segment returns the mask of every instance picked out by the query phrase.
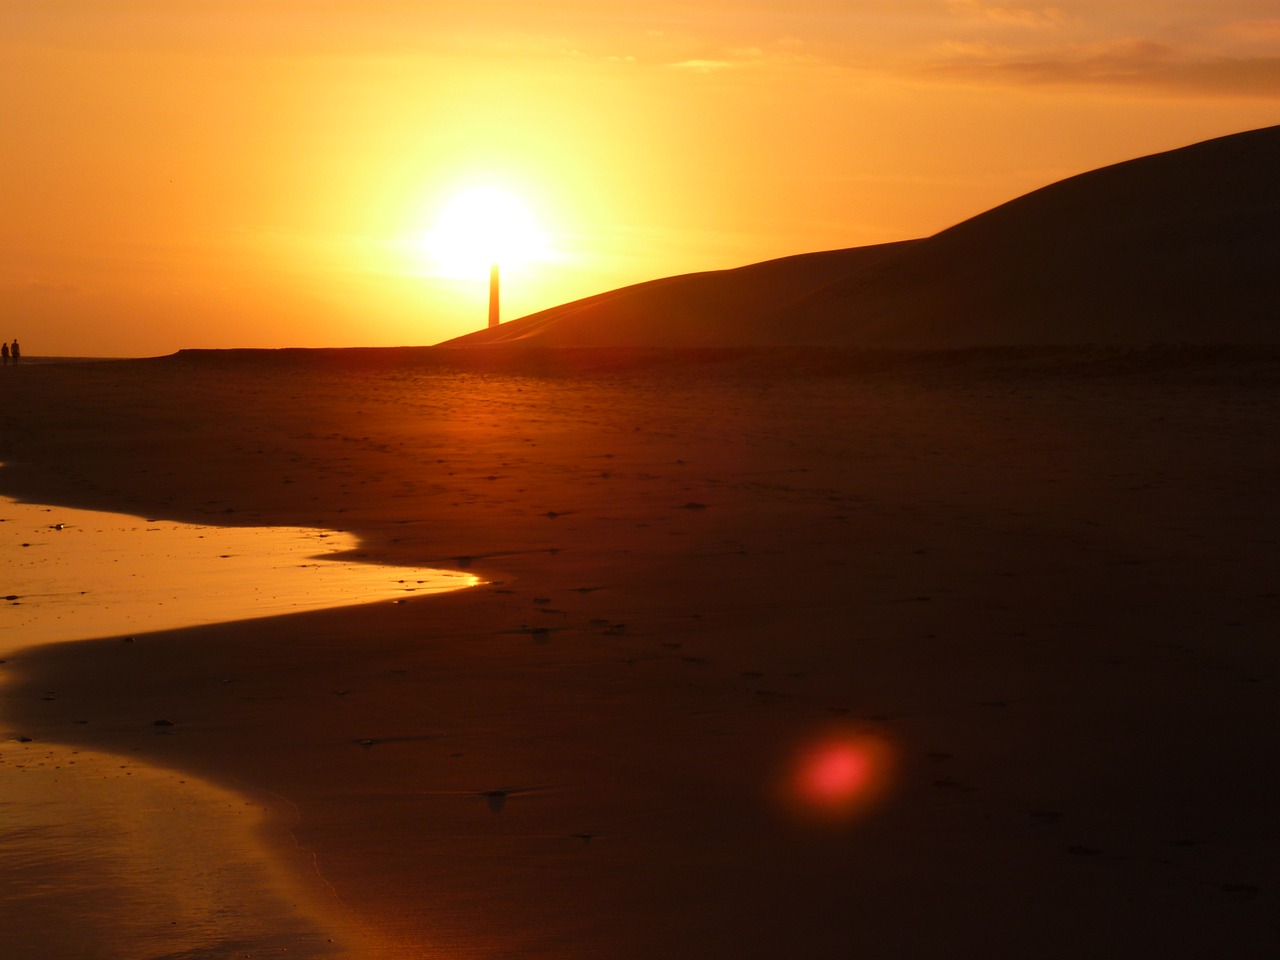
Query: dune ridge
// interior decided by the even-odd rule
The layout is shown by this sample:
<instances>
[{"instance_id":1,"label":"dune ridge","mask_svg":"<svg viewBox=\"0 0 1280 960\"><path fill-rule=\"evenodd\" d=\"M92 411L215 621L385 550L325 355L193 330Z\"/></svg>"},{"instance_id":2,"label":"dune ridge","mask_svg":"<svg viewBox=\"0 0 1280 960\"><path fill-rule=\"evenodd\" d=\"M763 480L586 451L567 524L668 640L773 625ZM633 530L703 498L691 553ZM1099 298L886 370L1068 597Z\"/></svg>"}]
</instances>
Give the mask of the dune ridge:
<instances>
[{"instance_id":1,"label":"dune ridge","mask_svg":"<svg viewBox=\"0 0 1280 960\"><path fill-rule=\"evenodd\" d=\"M924 239L794 256L731 269L654 280L575 301L448 341L448 346L511 345L619 347L682 347L798 345L910 348L960 348L1017 345L1280 342L1275 313L1280 301L1280 178L1280 125L1224 137L1094 170L1041 188Z\"/></svg>"}]
</instances>

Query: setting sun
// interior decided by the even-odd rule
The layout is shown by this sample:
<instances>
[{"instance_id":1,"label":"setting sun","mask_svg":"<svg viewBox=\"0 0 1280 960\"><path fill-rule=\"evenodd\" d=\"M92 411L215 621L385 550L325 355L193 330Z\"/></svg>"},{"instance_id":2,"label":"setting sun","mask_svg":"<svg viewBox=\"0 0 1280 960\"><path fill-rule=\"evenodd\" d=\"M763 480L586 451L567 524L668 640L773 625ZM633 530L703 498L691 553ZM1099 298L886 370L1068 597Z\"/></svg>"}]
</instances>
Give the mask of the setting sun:
<instances>
[{"instance_id":1,"label":"setting sun","mask_svg":"<svg viewBox=\"0 0 1280 960\"><path fill-rule=\"evenodd\" d=\"M674 0L648 0L621 18L602 5L337 0L307 5L277 0L246 4L172 0L1 2L9 137L0 156L5 212L0 233L0 282L7 314L31 355L148 356L184 348L434 344L473 330L494 258L502 275L505 313L511 320L649 280L738 267L798 254L924 238L1048 183L1121 161L1276 122L1278 33L1261 0L1222 0L1206 10L1151 0L1023 6L974 1L864 5L801 0L709 5L695 17Z\"/></svg>"},{"instance_id":2,"label":"setting sun","mask_svg":"<svg viewBox=\"0 0 1280 960\"><path fill-rule=\"evenodd\" d=\"M505 270L521 267L550 256L547 237L524 202L517 196L503 189L491 187L475 187L459 192L445 203L433 229L424 237L424 246L433 274L456 278L477 278L486 275L493 264L499 264Z\"/></svg>"}]
</instances>

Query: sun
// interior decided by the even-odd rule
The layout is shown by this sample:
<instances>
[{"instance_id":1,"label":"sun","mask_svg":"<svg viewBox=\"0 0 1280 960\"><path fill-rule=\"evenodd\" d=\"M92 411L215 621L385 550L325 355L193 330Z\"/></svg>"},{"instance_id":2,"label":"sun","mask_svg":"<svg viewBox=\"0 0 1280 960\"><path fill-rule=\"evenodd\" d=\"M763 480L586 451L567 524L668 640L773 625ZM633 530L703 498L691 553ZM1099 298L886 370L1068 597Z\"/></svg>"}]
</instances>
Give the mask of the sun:
<instances>
[{"instance_id":1,"label":"sun","mask_svg":"<svg viewBox=\"0 0 1280 960\"><path fill-rule=\"evenodd\" d=\"M453 195L442 207L434 228L424 237L424 247L435 273L442 276L466 279L485 276L494 263L505 269L518 268L548 257L549 249L547 238L527 206L518 196L500 188L484 186L465 189Z\"/></svg>"}]
</instances>

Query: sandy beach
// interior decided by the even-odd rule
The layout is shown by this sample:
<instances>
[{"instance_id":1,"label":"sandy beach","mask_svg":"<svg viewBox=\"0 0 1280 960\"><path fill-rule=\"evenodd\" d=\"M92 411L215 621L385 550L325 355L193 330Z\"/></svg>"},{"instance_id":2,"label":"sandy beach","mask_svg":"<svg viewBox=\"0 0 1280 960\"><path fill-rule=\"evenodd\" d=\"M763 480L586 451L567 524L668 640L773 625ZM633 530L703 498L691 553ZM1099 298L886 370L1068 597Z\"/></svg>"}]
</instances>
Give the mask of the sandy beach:
<instances>
[{"instance_id":1,"label":"sandy beach","mask_svg":"<svg viewBox=\"0 0 1280 960\"><path fill-rule=\"evenodd\" d=\"M1280 778L1277 547L1280 542L1280 367L1273 352L1202 349L923 354L352 351L196 353L145 361L34 365L0 370L0 493L30 501L204 524L313 526L356 534L364 560L464 570L485 582L451 594L284 616L140 635L92 638L22 651L2 666L0 724L31 743L90 750L199 779L265 803L272 830L249 832L345 938L331 949L359 958L886 958L1273 957L1280 946L1280 873L1270 836ZM816 746L833 740L861 745L873 761L857 795L836 813L797 793L792 777ZM232 944L210 944L200 958L239 956Z\"/></svg>"}]
</instances>

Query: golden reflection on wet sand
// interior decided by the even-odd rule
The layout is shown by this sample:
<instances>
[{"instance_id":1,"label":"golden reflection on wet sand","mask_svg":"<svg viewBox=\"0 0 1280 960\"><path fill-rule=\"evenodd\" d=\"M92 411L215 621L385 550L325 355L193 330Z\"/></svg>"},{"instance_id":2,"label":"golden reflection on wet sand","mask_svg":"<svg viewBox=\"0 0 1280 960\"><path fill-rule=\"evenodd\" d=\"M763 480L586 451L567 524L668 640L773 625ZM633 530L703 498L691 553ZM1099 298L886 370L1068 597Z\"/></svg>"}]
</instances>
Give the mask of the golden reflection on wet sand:
<instances>
[{"instance_id":1,"label":"golden reflection on wet sand","mask_svg":"<svg viewBox=\"0 0 1280 960\"><path fill-rule=\"evenodd\" d=\"M454 590L479 583L475 576L446 570L381 566L321 557L357 551L358 540L345 532L302 528L218 527L150 521L131 516L0 500L0 546L7 559L0 613L0 653L35 644L162 630Z\"/></svg>"},{"instance_id":2,"label":"golden reflection on wet sand","mask_svg":"<svg viewBox=\"0 0 1280 960\"><path fill-rule=\"evenodd\" d=\"M156 769L124 758L55 745L9 740L0 747L0 924L10 956L63 960L131 960L179 957L185 960L273 954L307 958L346 956L342 935L333 929L318 877L313 892L264 855L256 838L269 821L262 804L179 773Z\"/></svg>"},{"instance_id":3,"label":"golden reflection on wet sand","mask_svg":"<svg viewBox=\"0 0 1280 960\"><path fill-rule=\"evenodd\" d=\"M283 954L302 958L345 957L350 943L363 937L338 928L341 908L299 850L297 863L285 866L267 853L263 838L270 832L282 835L272 849L285 849L285 810L268 810L260 800L128 758L31 740L0 724L0 925L9 948L43 960L136 960L143 957L196 959ZM0 612L0 664L31 645L169 629L440 592L477 584L475 576L436 569L387 567L319 557L356 550L356 538L342 532L294 528L221 528L149 521L129 516L0 500L0 548L7 559Z\"/></svg>"}]
</instances>

